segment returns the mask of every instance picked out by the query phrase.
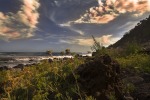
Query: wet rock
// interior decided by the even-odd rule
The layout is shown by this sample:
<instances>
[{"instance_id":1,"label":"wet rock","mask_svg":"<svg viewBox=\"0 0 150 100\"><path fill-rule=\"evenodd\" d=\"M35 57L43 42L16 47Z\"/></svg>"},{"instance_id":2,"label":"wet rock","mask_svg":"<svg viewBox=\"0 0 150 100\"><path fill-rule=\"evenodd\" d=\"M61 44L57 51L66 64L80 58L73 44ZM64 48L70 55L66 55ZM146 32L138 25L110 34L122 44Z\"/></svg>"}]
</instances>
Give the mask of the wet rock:
<instances>
[{"instance_id":1,"label":"wet rock","mask_svg":"<svg viewBox=\"0 0 150 100\"><path fill-rule=\"evenodd\" d=\"M48 59L48 62L51 63L53 62L53 59Z\"/></svg>"},{"instance_id":2,"label":"wet rock","mask_svg":"<svg viewBox=\"0 0 150 100\"><path fill-rule=\"evenodd\" d=\"M19 64L16 66L12 68L14 68L23 70L24 66L24 64Z\"/></svg>"},{"instance_id":3,"label":"wet rock","mask_svg":"<svg viewBox=\"0 0 150 100\"><path fill-rule=\"evenodd\" d=\"M10 69L6 66L2 66L1 68L0 66L0 71L6 70Z\"/></svg>"},{"instance_id":4,"label":"wet rock","mask_svg":"<svg viewBox=\"0 0 150 100\"><path fill-rule=\"evenodd\" d=\"M91 95L97 99L95 100L110 100L110 96L113 95L117 100L121 100L125 99L123 95L122 88L122 83L119 77L120 77L120 67L118 63L110 58L108 55L103 55L105 56L100 56L86 63L81 65L75 70L75 74L80 76L79 77L77 80L80 88L86 95Z\"/></svg>"},{"instance_id":5,"label":"wet rock","mask_svg":"<svg viewBox=\"0 0 150 100\"><path fill-rule=\"evenodd\" d=\"M30 58L29 62L33 62L35 60L31 59Z\"/></svg>"}]
</instances>

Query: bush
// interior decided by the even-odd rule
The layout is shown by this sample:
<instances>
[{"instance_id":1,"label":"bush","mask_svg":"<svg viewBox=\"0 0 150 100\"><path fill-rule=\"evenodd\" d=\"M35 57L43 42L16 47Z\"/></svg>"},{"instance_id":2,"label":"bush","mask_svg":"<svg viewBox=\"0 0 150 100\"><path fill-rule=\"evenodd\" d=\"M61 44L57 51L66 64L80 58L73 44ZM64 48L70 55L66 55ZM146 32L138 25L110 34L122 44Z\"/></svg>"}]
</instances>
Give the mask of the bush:
<instances>
[{"instance_id":1,"label":"bush","mask_svg":"<svg viewBox=\"0 0 150 100\"><path fill-rule=\"evenodd\" d=\"M70 100L75 96L79 94L76 83L75 85L69 84L69 83L66 79L67 76L72 73L72 69L73 70L79 65L83 63L83 61L81 60L75 59L73 60L67 60L62 63L63 62L56 62L48 63L48 61L43 61L42 63L35 66L29 66L24 68L23 71L11 70L6 71L4 72L0 72L0 84L4 83L3 84L3 87L1 84L1 90L3 90L3 92L1 92L0 98L2 99L21 100L45 100L45 99L52 100L69 100L70 97Z\"/></svg>"},{"instance_id":2,"label":"bush","mask_svg":"<svg viewBox=\"0 0 150 100\"><path fill-rule=\"evenodd\" d=\"M133 68L138 72L146 72L150 73L150 56L149 55L141 54L133 54L135 55L131 55L124 57L117 58L117 60L120 64L122 67L127 68L125 67L129 68Z\"/></svg>"}]
</instances>

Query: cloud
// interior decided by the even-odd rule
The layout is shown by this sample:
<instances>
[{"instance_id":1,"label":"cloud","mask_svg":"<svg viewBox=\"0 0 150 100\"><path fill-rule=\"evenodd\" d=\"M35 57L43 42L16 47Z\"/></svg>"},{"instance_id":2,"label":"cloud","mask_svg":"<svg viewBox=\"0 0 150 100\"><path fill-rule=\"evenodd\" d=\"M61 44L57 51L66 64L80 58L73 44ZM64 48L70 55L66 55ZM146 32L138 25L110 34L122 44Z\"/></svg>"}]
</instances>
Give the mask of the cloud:
<instances>
[{"instance_id":1,"label":"cloud","mask_svg":"<svg viewBox=\"0 0 150 100\"><path fill-rule=\"evenodd\" d=\"M75 44L77 45L84 46L92 46L94 42L91 36L91 38L83 38L79 37L79 38L70 39L62 40L62 38L59 42L61 43L72 44L76 45ZM104 35L100 37L96 37L95 39L99 42L102 44L100 45L107 46L114 43L120 39L119 37L113 37L113 35Z\"/></svg>"},{"instance_id":2,"label":"cloud","mask_svg":"<svg viewBox=\"0 0 150 100\"><path fill-rule=\"evenodd\" d=\"M76 28L71 25L71 21L69 21L69 22L61 24L59 24L60 27L67 28L72 31L81 35L84 35L84 32Z\"/></svg>"},{"instance_id":3,"label":"cloud","mask_svg":"<svg viewBox=\"0 0 150 100\"><path fill-rule=\"evenodd\" d=\"M39 14L37 11L38 7L39 9L40 3L39 5L38 0L22 0L22 5L20 9L17 13L13 13L9 12L10 13L5 14L1 12L0 13L0 37L4 39L5 40L10 40L24 38L28 38L33 36L34 35L33 31L34 33L36 26L38 22Z\"/></svg>"},{"instance_id":4,"label":"cloud","mask_svg":"<svg viewBox=\"0 0 150 100\"><path fill-rule=\"evenodd\" d=\"M118 37L114 37L111 35L104 35L100 37L96 37L95 39L99 42L100 42L101 45L106 46L107 46L116 42L119 38ZM88 38L86 39L76 39L77 43L77 44L85 46L92 46L93 44L94 43L92 38Z\"/></svg>"},{"instance_id":5,"label":"cloud","mask_svg":"<svg viewBox=\"0 0 150 100\"><path fill-rule=\"evenodd\" d=\"M61 43L70 44L74 44L76 42L69 40L62 40L62 39L58 41Z\"/></svg>"},{"instance_id":6,"label":"cloud","mask_svg":"<svg viewBox=\"0 0 150 100\"><path fill-rule=\"evenodd\" d=\"M132 13L134 17L140 16L144 14L145 12L149 12L150 10L150 0L104 0L106 1L102 0L98 0L99 7L98 5L97 7L95 6L88 9L90 10L87 10L85 14L80 17L80 18L73 22L78 23L97 23L104 24L109 22L113 20L117 17L122 14L128 13Z\"/></svg>"},{"instance_id":7,"label":"cloud","mask_svg":"<svg viewBox=\"0 0 150 100\"><path fill-rule=\"evenodd\" d=\"M44 39L40 38L36 38L31 40L35 41L42 41Z\"/></svg>"}]
</instances>

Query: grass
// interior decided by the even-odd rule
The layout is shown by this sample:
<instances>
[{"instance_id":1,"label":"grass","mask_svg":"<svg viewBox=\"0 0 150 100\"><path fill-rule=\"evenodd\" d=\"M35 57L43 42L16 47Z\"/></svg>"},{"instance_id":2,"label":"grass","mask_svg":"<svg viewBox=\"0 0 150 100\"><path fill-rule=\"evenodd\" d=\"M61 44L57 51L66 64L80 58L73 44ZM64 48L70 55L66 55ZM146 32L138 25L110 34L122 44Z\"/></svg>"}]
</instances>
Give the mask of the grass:
<instances>
[{"instance_id":1,"label":"grass","mask_svg":"<svg viewBox=\"0 0 150 100\"><path fill-rule=\"evenodd\" d=\"M117 58L117 60L119 63L121 67L126 68L130 68L135 70L136 72L140 73L145 72L143 73L147 72L145 73L150 73L150 56L145 54L132 54L134 55L130 55L125 57L121 57Z\"/></svg>"},{"instance_id":2,"label":"grass","mask_svg":"<svg viewBox=\"0 0 150 100\"><path fill-rule=\"evenodd\" d=\"M4 91L0 94L0 98L3 100L72 100L76 96L80 98L80 100L84 100L83 99L81 95L79 87L76 81L76 84L69 84L68 80L66 80L67 76L72 73L73 73L73 70L78 66L83 63L83 60L75 59L73 60L68 60L63 62L57 62L49 63L46 61L44 61L40 64L36 66L25 67L23 71L12 70L4 71L0 72L0 84L2 84L1 90L3 90ZM86 100L94 100L93 98L89 96L90 97L86 97Z\"/></svg>"},{"instance_id":3,"label":"grass","mask_svg":"<svg viewBox=\"0 0 150 100\"><path fill-rule=\"evenodd\" d=\"M0 99L3 100L73 100L78 98L80 100L95 100L92 96L88 96L84 95L82 91L81 92L77 81L75 83L77 84L70 84L68 81L67 77L71 74L73 74L75 79L77 80L77 78L79 77L74 74L73 70L79 66L80 64L84 63L84 59L76 59L72 60L68 60L61 62L55 62L49 63L46 60L37 65L25 67L22 71L16 70L0 71ZM122 53L124 51L120 50L121 51L115 50L109 50L105 49L104 53L110 54L112 58L116 59L122 68L130 68L136 70L137 74L142 72L150 73L150 56L145 54L138 54L136 50L134 53L134 49L126 50L124 50L128 52ZM133 90L133 86L131 85L129 86L128 86L126 91L131 91ZM112 93L111 100L115 100L115 99Z\"/></svg>"}]
</instances>

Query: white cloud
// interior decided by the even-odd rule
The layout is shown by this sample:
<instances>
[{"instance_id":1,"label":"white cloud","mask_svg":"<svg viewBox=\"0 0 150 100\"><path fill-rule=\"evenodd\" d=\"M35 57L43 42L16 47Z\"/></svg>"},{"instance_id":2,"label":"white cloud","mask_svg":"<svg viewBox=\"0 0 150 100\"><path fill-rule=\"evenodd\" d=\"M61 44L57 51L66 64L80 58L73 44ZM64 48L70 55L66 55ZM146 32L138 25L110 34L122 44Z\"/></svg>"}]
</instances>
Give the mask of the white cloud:
<instances>
[{"instance_id":1,"label":"white cloud","mask_svg":"<svg viewBox=\"0 0 150 100\"><path fill-rule=\"evenodd\" d=\"M36 38L31 40L35 41L42 41L44 39L40 38Z\"/></svg>"},{"instance_id":2,"label":"white cloud","mask_svg":"<svg viewBox=\"0 0 150 100\"><path fill-rule=\"evenodd\" d=\"M84 35L84 32L80 30L75 28L71 25L73 21L70 21L66 23L59 24L59 26L68 28L73 31L81 35Z\"/></svg>"}]
</instances>

